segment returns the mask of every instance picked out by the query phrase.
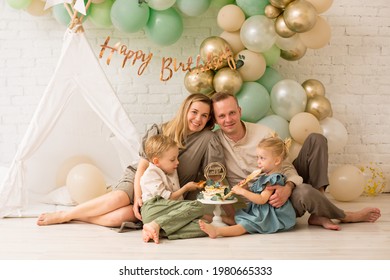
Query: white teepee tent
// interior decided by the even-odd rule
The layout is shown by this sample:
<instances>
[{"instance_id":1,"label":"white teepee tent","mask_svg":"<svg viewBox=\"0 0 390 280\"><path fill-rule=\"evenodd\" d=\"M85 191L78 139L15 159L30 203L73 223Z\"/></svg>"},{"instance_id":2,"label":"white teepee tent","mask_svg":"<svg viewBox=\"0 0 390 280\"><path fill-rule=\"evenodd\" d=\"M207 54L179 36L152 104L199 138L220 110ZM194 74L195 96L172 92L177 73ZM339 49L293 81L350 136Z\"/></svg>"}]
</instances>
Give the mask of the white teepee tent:
<instances>
[{"instance_id":1,"label":"white teepee tent","mask_svg":"<svg viewBox=\"0 0 390 280\"><path fill-rule=\"evenodd\" d=\"M139 139L137 131L125 112L89 44L86 38L81 25L67 29L64 39L63 49L55 71L44 93L13 161L8 171L0 185L0 217L16 217L35 216L44 211L51 211L54 206L41 199L60 187L56 185L56 178L60 167L66 159L75 156L88 156L103 173L107 184L112 184L119 179L127 165L136 163L138 159Z\"/></svg>"}]
</instances>

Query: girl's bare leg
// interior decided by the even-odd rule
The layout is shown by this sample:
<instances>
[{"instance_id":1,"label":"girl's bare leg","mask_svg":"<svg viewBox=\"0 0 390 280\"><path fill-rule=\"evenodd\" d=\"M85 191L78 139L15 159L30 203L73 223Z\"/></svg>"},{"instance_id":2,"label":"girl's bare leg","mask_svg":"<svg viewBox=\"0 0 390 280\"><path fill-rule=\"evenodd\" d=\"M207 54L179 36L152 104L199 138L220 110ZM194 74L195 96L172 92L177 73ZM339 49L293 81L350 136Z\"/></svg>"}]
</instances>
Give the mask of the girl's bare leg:
<instances>
[{"instance_id":1,"label":"girl's bare leg","mask_svg":"<svg viewBox=\"0 0 390 280\"><path fill-rule=\"evenodd\" d=\"M39 216L37 223L39 226L64 223L75 220L106 226L120 226L123 221L136 221L132 208L130 205L130 200L128 196L124 191L116 190L80 204L68 211L62 211L50 213L44 213Z\"/></svg>"},{"instance_id":2,"label":"girl's bare leg","mask_svg":"<svg viewBox=\"0 0 390 280\"><path fill-rule=\"evenodd\" d=\"M209 235L210 238L215 238L219 236L228 237L239 236L244 234L247 232L244 227L240 225L236 225L223 227L216 227L201 220L199 220L199 225L202 231Z\"/></svg>"}]
</instances>

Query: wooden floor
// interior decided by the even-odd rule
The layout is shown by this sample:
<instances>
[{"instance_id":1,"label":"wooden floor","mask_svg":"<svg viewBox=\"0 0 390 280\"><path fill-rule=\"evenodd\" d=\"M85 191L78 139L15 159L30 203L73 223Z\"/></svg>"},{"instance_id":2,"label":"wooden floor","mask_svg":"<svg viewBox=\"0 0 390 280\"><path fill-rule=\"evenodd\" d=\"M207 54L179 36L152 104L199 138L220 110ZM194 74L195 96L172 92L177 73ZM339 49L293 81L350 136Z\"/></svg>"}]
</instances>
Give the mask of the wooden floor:
<instances>
[{"instance_id":1,"label":"wooden floor","mask_svg":"<svg viewBox=\"0 0 390 280\"><path fill-rule=\"evenodd\" d=\"M355 210L370 206L380 207L382 214L381 218L375 223L364 223L342 224L342 231L332 231L323 229L319 227L307 225L307 216L300 218L295 229L288 232L265 235L258 234L229 238L210 239L206 237L193 239L171 241L163 239L160 244L144 243L141 238L141 231L137 230L119 233L109 228L77 222L59 225L40 227L35 224L36 218L10 218L0 219L0 260L157 260L232 260L236 259L245 260L380 260L390 260L390 194L382 194L376 197L361 197L353 202L333 202L345 210Z\"/></svg>"}]
</instances>

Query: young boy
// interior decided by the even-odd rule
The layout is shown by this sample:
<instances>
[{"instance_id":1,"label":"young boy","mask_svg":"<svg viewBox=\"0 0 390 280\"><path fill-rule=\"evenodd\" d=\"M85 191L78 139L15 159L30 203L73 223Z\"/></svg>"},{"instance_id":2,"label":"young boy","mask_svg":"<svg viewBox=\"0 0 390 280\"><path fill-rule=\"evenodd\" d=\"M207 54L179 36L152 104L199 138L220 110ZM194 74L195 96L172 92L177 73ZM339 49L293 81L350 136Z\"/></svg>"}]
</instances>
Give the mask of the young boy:
<instances>
[{"instance_id":1,"label":"young boy","mask_svg":"<svg viewBox=\"0 0 390 280\"><path fill-rule=\"evenodd\" d=\"M198 227L197 220L203 216L204 210L202 203L195 201L183 201L183 195L187 192L202 188L203 186L194 182L190 182L180 188L177 172L179 148L174 140L164 135L156 135L149 138L145 144L145 153L149 161L149 165L142 177L140 181L143 204L141 208L142 219L144 224L143 229L143 239L145 243L151 240L158 244L160 235L171 239L191 238L208 236Z\"/></svg>"}]
</instances>

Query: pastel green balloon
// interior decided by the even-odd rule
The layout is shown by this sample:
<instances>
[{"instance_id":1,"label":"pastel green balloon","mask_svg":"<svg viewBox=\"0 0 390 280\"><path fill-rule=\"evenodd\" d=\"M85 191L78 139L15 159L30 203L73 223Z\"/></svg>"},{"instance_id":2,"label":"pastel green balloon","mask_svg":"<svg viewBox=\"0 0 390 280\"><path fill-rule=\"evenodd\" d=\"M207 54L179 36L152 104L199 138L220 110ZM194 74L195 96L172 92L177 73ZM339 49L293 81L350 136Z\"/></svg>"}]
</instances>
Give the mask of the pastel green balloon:
<instances>
[{"instance_id":1,"label":"pastel green balloon","mask_svg":"<svg viewBox=\"0 0 390 280\"><path fill-rule=\"evenodd\" d=\"M258 83L254 82L244 82L240 90L236 95L239 104L242 109L242 120L255 123L265 116L270 108L270 97L265 87Z\"/></svg>"},{"instance_id":2,"label":"pastel green balloon","mask_svg":"<svg viewBox=\"0 0 390 280\"><path fill-rule=\"evenodd\" d=\"M289 122L280 116L276 115L269 115L264 117L257 122L258 124L262 124L270 128L276 132L279 136L282 139L291 138L291 137L289 129Z\"/></svg>"},{"instance_id":3,"label":"pastel green balloon","mask_svg":"<svg viewBox=\"0 0 390 280\"><path fill-rule=\"evenodd\" d=\"M266 65L269 66L271 66L277 63L280 58L281 52L280 48L279 48L275 45L274 44L271 48L263 52L262 53L266 61Z\"/></svg>"},{"instance_id":4,"label":"pastel green balloon","mask_svg":"<svg viewBox=\"0 0 390 280\"><path fill-rule=\"evenodd\" d=\"M204 13L209 7L211 3L211 0L177 0L176 3L177 8L184 14L191 17L198 16Z\"/></svg>"},{"instance_id":5,"label":"pastel green balloon","mask_svg":"<svg viewBox=\"0 0 390 280\"><path fill-rule=\"evenodd\" d=\"M11 7L15 9L21 10L26 8L31 4L32 0L6 0L7 4Z\"/></svg>"},{"instance_id":6,"label":"pastel green balloon","mask_svg":"<svg viewBox=\"0 0 390 280\"><path fill-rule=\"evenodd\" d=\"M114 0L105 0L104 2L96 4L92 3L90 7L90 14L89 18L94 25L98 27L105 28L112 26L111 15L111 8L114 2Z\"/></svg>"},{"instance_id":7,"label":"pastel green balloon","mask_svg":"<svg viewBox=\"0 0 390 280\"><path fill-rule=\"evenodd\" d=\"M278 71L271 67L267 66L265 71L261 78L256 81L257 82L264 86L270 94L272 89L275 84L283 79L283 78L279 73Z\"/></svg>"},{"instance_id":8,"label":"pastel green balloon","mask_svg":"<svg viewBox=\"0 0 390 280\"><path fill-rule=\"evenodd\" d=\"M249 17L255 15L264 15L265 13L264 14L265 7L269 4L269 0L236 0L236 4L242 9L246 16L247 17Z\"/></svg>"},{"instance_id":9,"label":"pastel green balloon","mask_svg":"<svg viewBox=\"0 0 390 280\"><path fill-rule=\"evenodd\" d=\"M119 30L123 32L130 33L134 33L139 31L146 26L150 15L150 10L148 5L143 2L140 5L138 0L116 0L111 8L111 20L114 26Z\"/></svg>"},{"instance_id":10,"label":"pastel green balloon","mask_svg":"<svg viewBox=\"0 0 390 280\"><path fill-rule=\"evenodd\" d=\"M183 32L183 21L180 14L173 8L170 8L165 10L160 11L156 10L151 10L149 20L145 28L145 32L149 39L159 45L165 46L174 44L178 40L179 40Z\"/></svg>"}]
</instances>

